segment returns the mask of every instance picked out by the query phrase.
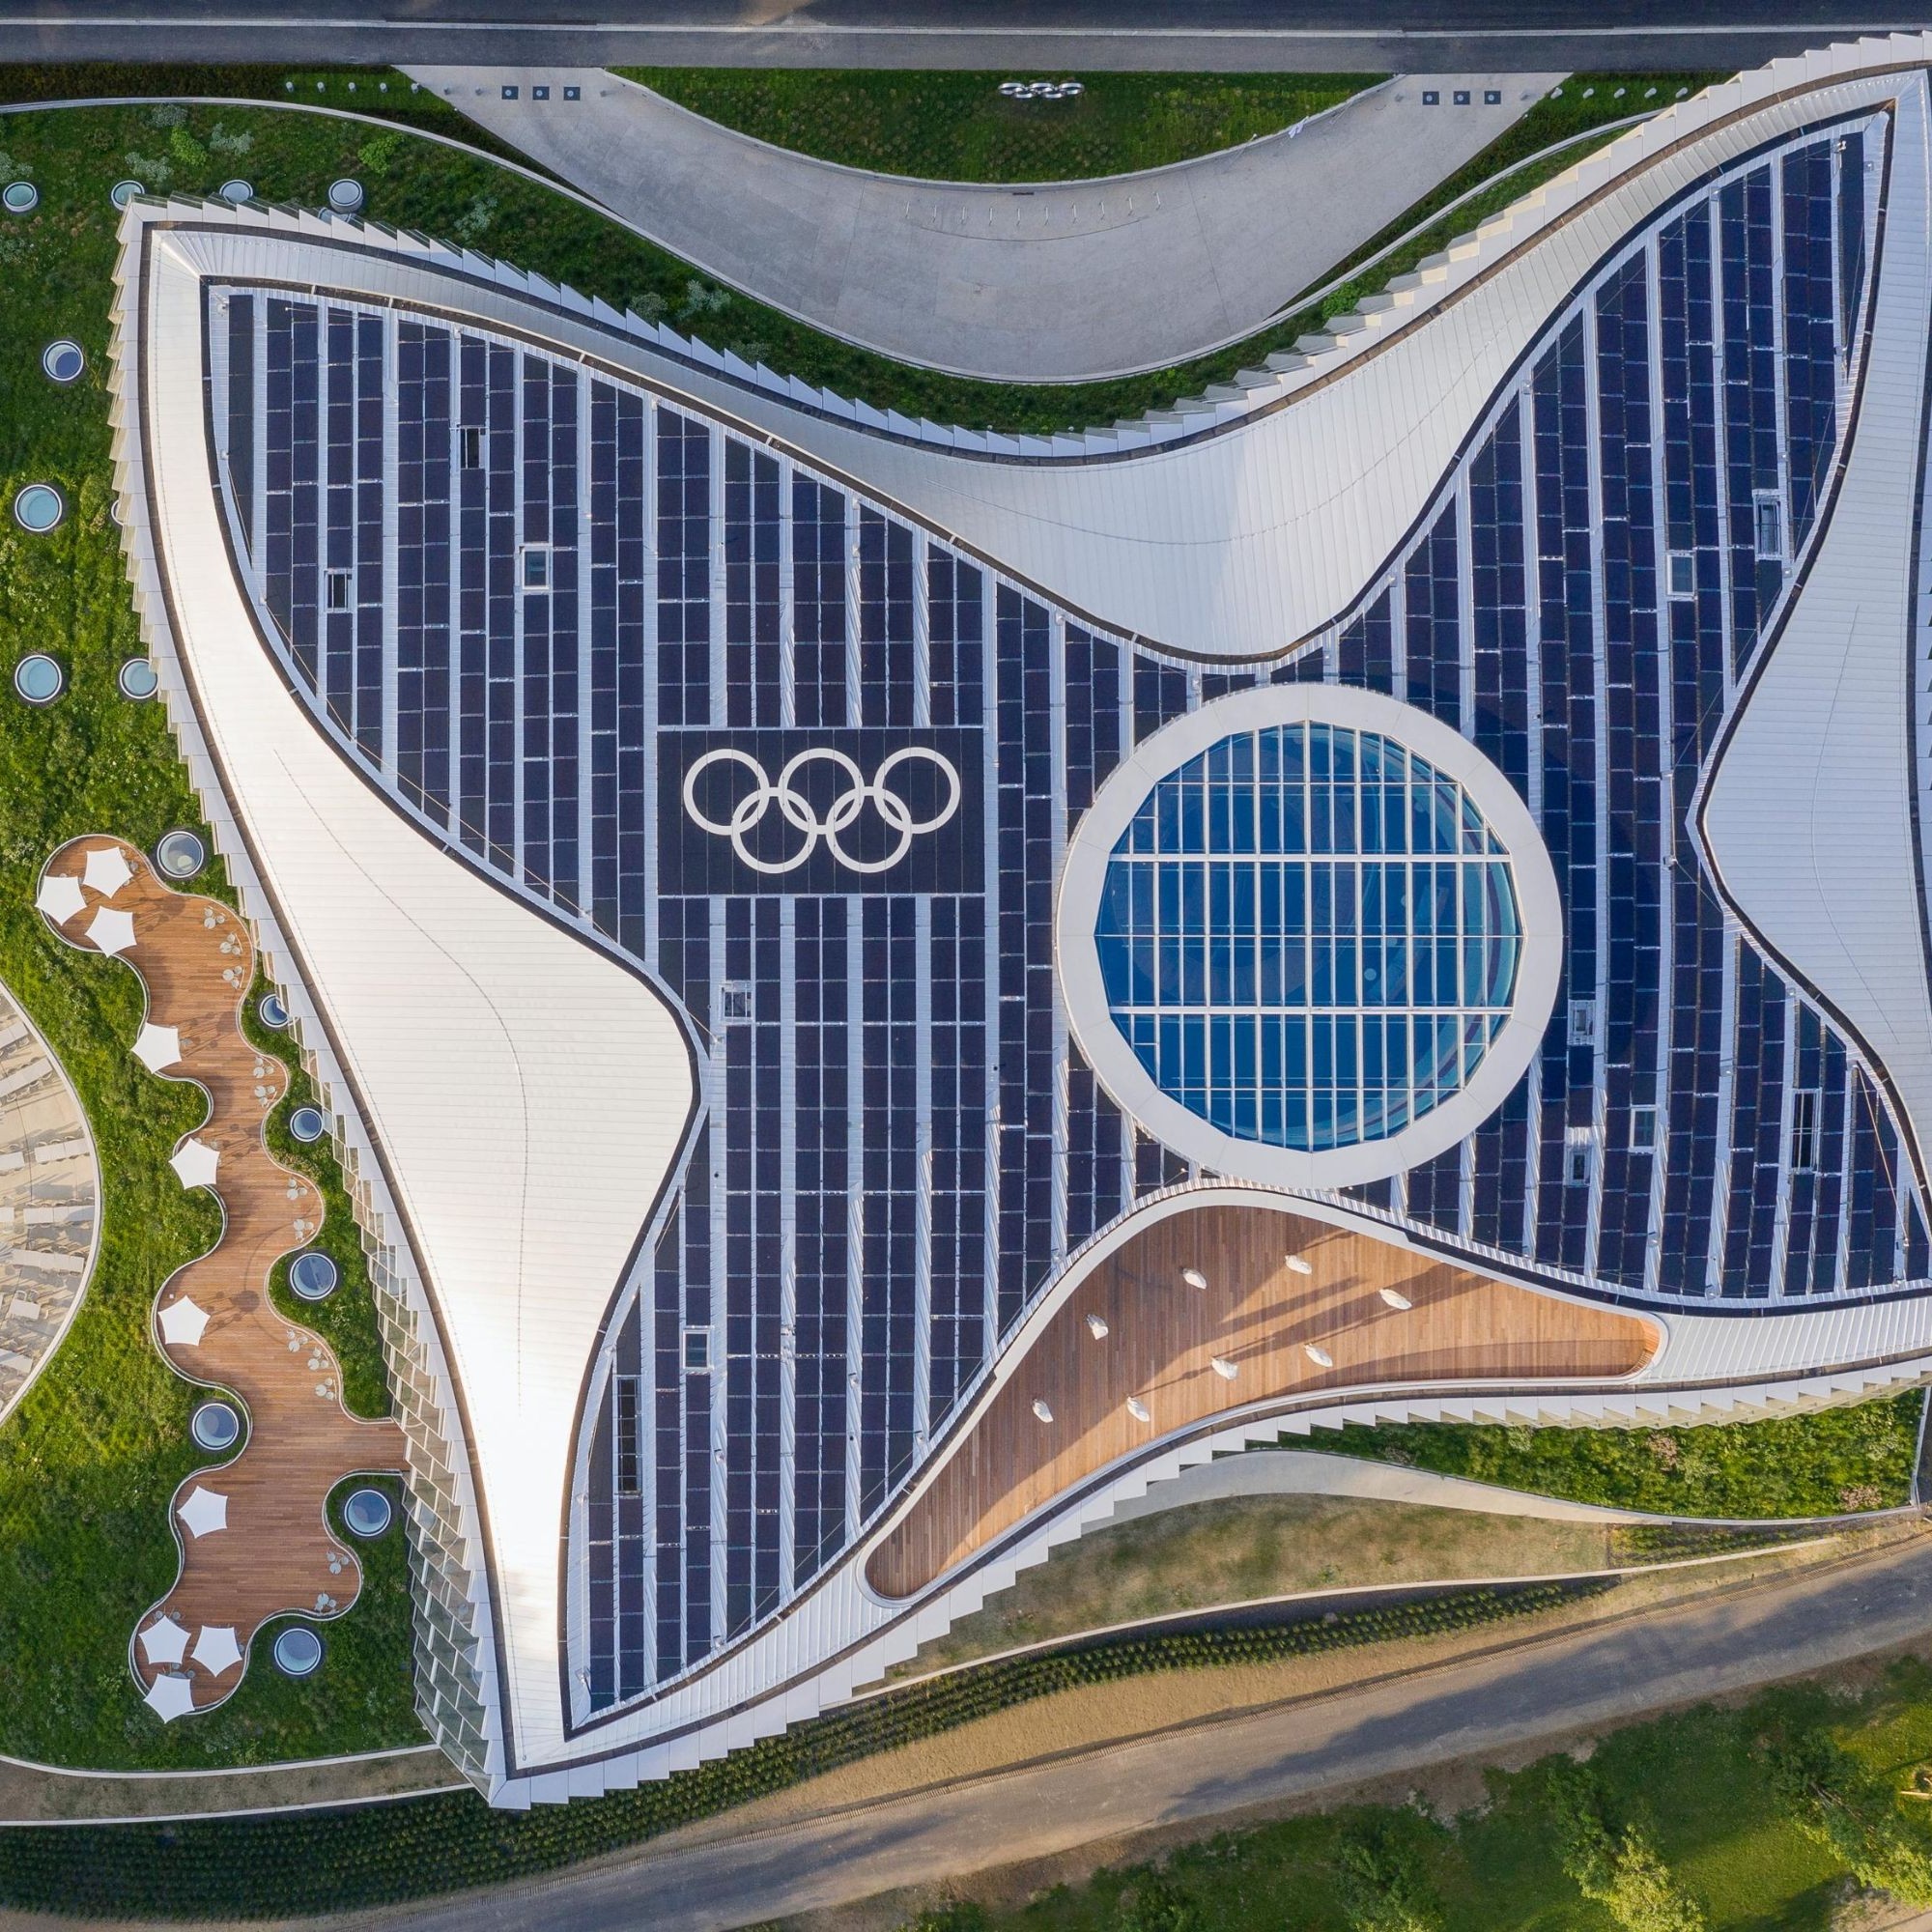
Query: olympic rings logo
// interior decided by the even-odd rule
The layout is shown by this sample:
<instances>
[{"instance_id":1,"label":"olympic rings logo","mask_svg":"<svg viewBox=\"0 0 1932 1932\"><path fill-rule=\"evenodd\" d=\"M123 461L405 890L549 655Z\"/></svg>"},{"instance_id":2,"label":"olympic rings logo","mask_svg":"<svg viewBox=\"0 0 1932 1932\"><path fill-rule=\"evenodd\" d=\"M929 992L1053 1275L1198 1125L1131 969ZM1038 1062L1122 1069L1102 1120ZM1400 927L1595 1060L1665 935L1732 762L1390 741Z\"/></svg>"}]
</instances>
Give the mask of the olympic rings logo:
<instances>
[{"instance_id":1,"label":"olympic rings logo","mask_svg":"<svg viewBox=\"0 0 1932 1932\"><path fill-rule=\"evenodd\" d=\"M775 782L755 756L734 747L716 748L696 759L686 773L681 795L687 814L703 832L730 839L736 858L750 869L768 876L784 875L806 865L823 841L838 864L861 875L888 872L905 857L915 837L941 829L956 814L963 797L960 777L952 762L937 751L916 746L896 750L885 757L868 782L854 758L831 747L808 748L788 758ZM907 801L890 787L891 774L914 760L931 765L947 787L946 801L935 813L918 818ZM705 772L720 764L737 765L750 775L753 783L724 821L711 816L697 804L697 786ZM797 850L776 861L753 850L747 841L776 803L782 820L804 838ZM885 855L867 859L850 852L842 842L869 806L893 837ZM822 814L794 781L818 763L832 766L845 781Z\"/></svg>"}]
</instances>

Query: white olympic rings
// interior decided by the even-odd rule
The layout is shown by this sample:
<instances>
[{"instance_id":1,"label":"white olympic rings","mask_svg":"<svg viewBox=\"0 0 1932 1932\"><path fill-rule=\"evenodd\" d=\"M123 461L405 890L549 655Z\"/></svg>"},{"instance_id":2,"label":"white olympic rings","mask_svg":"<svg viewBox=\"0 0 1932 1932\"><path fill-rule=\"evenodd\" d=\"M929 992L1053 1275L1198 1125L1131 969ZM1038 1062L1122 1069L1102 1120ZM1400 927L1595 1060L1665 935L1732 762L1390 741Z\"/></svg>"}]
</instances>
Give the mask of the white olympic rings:
<instances>
[{"instance_id":1,"label":"white olympic rings","mask_svg":"<svg viewBox=\"0 0 1932 1932\"><path fill-rule=\"evenodd\" d=\"M869 781L849 754L831 747L807 748L788 758L776 781L771 781L757 757L728 745L704 753L687 770L682 790L685 810L704 832L730 838L737 860L755 872L776 877L796 870L810 859L822 838L837 862L861 875L888 872L904 858L915 836L938 830L955 815L962 800L961 777L952 761L936 750L917 746L901 748L886 756ZM930 817L915 819L905 801L887 786L889 776L902 763L917 759L932 764L950 788L944 806ZM721 763L738 764L751 774L754 783L723 822L709 816L696 803L696 786L704 772ZM758 856L746 843L746 835L759 825L775 801L784 820L806 838L799 851L777 861ZM869 804L896 840L885 856L869 860L852 855L839 842ZM819 761L834 765L849 781L821 818L811 802L793 787L793 779L805 768Z\"/></svg>"}]
</instances>

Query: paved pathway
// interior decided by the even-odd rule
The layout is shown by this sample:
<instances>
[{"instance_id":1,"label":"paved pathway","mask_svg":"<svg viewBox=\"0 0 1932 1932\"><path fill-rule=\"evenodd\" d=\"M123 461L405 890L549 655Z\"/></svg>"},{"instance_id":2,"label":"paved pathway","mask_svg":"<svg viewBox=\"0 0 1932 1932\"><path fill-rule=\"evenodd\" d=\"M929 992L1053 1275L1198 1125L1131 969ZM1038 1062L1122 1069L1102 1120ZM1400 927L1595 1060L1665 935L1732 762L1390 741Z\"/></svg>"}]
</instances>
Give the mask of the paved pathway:
<instances>
[{"instance_id":1,"label":"paved pathway","mask_svg":"<svg viewBox=\"0 0 1932 1932\"><path fill-rule=\"evenodd\" d=\"M630 1857L433 1907L357 1917L355 1923L427 1932L611 1932L645 1926L715 1932L866 1898L896 1888L1049 1857L1094 1841L1243 1810L1623 1719L1819 1669L1932 1634L1932 1539L1914 1537L1899 1547L1605 1625L1582 1628L1354 1690L1206 1723L837 1814L800 1819L753 1835L733 1835L723 1820Z\"/></svg>"},{"instance_id":2,"label":"paved pathway","mask_svg":"<svg viewBox=\"0 0 1932 1932\"><path fill-rule=\"evenodd\" d=\"M1561 76L1553 73L1407 75L1301 127L1173 167L1094 183L1020 187L923 184L848 170L770 146L709 122L598 68L416 68L405 71L647 236L719 278L832 333L903 360L1002 381L1073 381L1165 365L1248 334L1498 136Z\"/></svg>"},{"instance_id":3,"label":"paved pathway","mask_svg":"<svg viewBox=\"0 0 1932 1932\"><path fill-rule=\"evenodd\" d=\"M231 1815L281 1808L357 1804L399 1797L468 1788L440 1750L433 1745L352 1757L208 1772L132 1773L71 1771L0 1756L0 1827L82 1821L108 1822ZM5 1854L5 1836L0 1834L0 1858Z\"/></svg>"}]
</instances>

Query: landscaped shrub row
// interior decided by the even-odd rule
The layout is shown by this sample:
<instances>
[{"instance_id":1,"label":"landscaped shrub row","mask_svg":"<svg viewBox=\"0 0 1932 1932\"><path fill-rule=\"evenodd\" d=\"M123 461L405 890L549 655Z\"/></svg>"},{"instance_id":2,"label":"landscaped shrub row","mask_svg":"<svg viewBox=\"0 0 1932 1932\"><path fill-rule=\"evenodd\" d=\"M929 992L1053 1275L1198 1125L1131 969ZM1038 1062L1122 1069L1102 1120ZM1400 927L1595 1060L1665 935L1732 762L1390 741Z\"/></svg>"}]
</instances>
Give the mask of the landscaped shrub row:
<instances>
[{"instance_id":1,"label":"landscaped shrub row","mask_svg":"<svg viewBox=\"0 0 1932 1932\"><path fill-rule=\"evenodd\" d=\"M995 1664L876 1696L729 1756L629 1793L520 1814L491 1811L476 1797L455 1795L337 1812L152 1827L78 1827L0 1832L0 1901L22 1908L179 1917L276 1915L352 1909L538 1872L631 1844L874 1753L903 1746L1043 1695L1161 1671L1266 1662L1365 1644L1439 1634L1537 1615L1603 1586L1540 1585L1512 1590L1479 1589L1350 1614L1312 1613L1277 1627L1132 1639Z\"/></svg>"},{"instance_id":2,"label":"landscaped shrub row","mask_svg":"<svg viewBox=\"0 0 1932 1932\"><path fill-rule=\"evenodd\" d=\"M1900 1506L1909 1503L1924 1394L1912 1392L1801 1415L1724 1425L1663 1429L1605 1429L1417 1423L1358 1426L1283 1440L1283 1447L1337 1452L1536 1492L1658 1514L1736 1519L1822 1518Z\"/></svg>"}]
</instances>

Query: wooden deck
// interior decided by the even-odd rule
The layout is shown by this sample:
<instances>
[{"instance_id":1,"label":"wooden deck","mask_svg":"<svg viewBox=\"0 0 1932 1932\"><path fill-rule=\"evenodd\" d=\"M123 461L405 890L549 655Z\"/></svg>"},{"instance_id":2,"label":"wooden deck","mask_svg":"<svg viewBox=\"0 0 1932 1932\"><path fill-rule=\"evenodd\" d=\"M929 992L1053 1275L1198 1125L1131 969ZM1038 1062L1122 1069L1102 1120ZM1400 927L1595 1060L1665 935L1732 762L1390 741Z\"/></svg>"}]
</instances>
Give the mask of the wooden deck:
<instances>
[{"instance_id":1,"label":"wooden deck","mask_svg":"<svg viewBox=\"0 0 1932 1932\"><path fill-rule=\"evenodd\" d=\"M1095 1471L1186 1427L1269 1400L1346 1386L1621 1378L1645 1364L1661 1340L1654 1324L1627 1314L1533 1293L1303 1216L1261 1207L1211 1207L1160 1220L1101 1264L1057 1313L1002 1387L983 1400L935 1475L877 1544L867 1564L867 1581L887 1598L910 1597ZM1404 1311L1382 1299L1384 1288L1413 1303ZM1206 1289L1187 1285L1186 1270L1205 1276ZM1307 1262L1306 1275L1288 1266L1289 1256ZM1127 1407L1131 1398L1149 1412L1143 1421ZM1088 1318L1106 1323L1097 1338Z\"/></svg>"},{"instance_id":2,"label":"wooden deck","mask_svg":"<svg viewBox=\"0 0 1932 1932\"><path fill-rule=\"evenodd\" d=\"M240 1686L245 1659L213 1670L193 1654L205 1631L230 1631L242 1652L263 1621L295 1610L315 1618L337 1615L355 1601L362 1581L358 1559L326 1525L327 1492L350 1473L404 1470L404 1437L394 1421L358 1421L342 1406L340 1365L324 1340L276 1314L268 1290L276 1259L310 1242L322 1223L323 1201L312 1183L274 1161L264 1142L265 1120L286 1092L287 1069L245 1040L239 1017L255 974L255 948L243 923L215 900L171 890L130 845L95 836L71 841L49 861L46 877L80 876L88 855L109 846L120 853L132 876L108 896L87 887L82 907L64 921L47 915L64 939L84 950L98 950L88 932L102 906L132 916L134 944L120 954L147 983L149 1024L180 1031L180 1060L160 1077L196 1080L210 1096L209 1120L188 1138L217 1151L214 1189L224 1208L225 1230L215 1248L172 1275L156 1301L156 1322L185 1300L208 1317L199 1342L155 1340L184 1378L233 1392L246 1408L248 1433L239 1457L187 1478L171 1502L183 1564L174 1588L138 1622L143 1632L169 1616L185 1630L190 1649L178 1667L153 1662L138 1640L129 1653L145 1691L163 1674L185 1675L197 1710L218 1703ZM226 1501L225 1526L197 1534L189 1527L201 1491Z\"/></svg>"}]
</instances>

